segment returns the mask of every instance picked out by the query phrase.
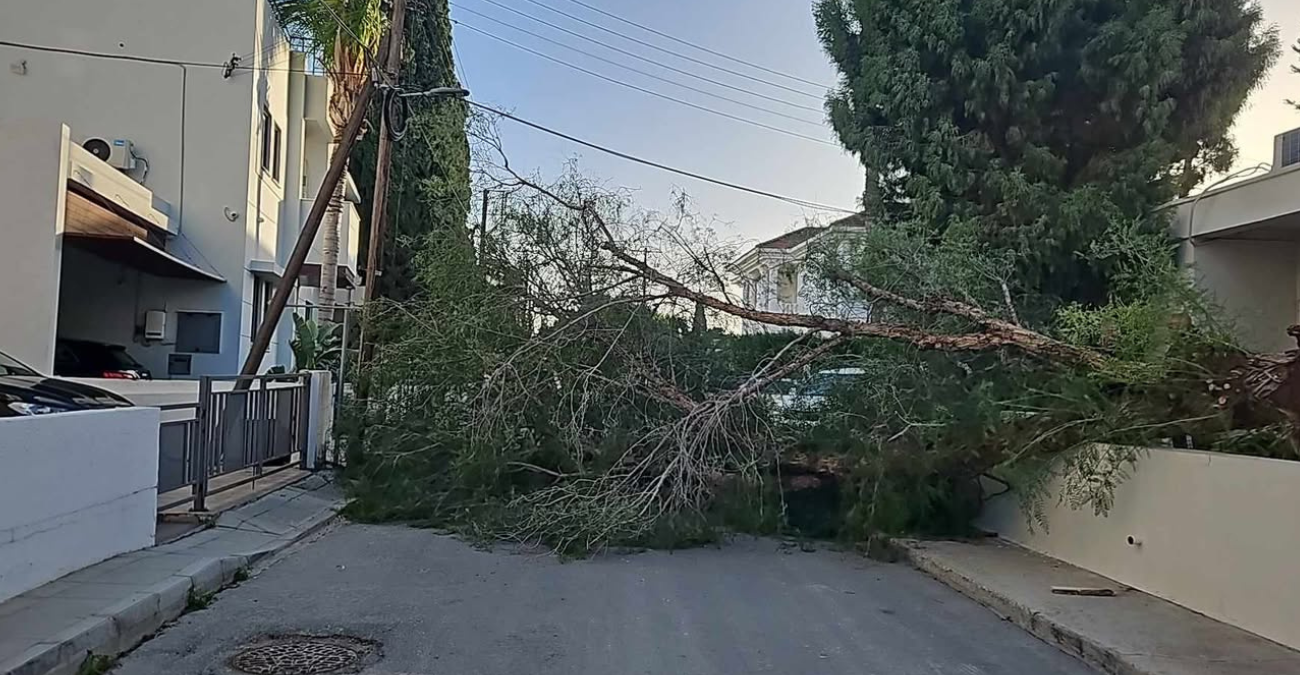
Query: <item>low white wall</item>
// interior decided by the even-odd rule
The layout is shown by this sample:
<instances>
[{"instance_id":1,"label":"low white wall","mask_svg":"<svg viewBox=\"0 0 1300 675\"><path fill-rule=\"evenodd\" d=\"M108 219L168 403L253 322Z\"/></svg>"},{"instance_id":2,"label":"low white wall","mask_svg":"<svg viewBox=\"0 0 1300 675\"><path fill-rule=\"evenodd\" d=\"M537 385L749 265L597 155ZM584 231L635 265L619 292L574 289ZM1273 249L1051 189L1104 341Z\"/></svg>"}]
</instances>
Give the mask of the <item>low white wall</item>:
<instances>
[{"instance_id":1,"label":"low white wall","mask_svg":"<svg viewBox=\"0 0 1300 675\"><path fill-rule=\"evenodd\" d=\"M112 556L153 545L155 532L159 410L148 408L131 408L0 419L0 601Z\"/></svg>"},{"instance_id":2,"label":"low white wall","mask_svg":"<svg viewBox=\"0 0 1300 675\"><path fill-rule=\"evenodd\" d=\"M1020 512L1016 495L1004 495L991 500L976 524L1022 545L1289 646L1300 649L1300 622L1295 619L1300 603L1300 583L1296 582L1297 561L1300 557L1300 528L1295 525L1300 506L1300 463L1193 451L1153 449L1139 463L1136 471L1116 490L1114 506L1106 517L1095 517L1090 506L1078 511L1051 500L1044 504L1049 528L1031 527ZM1139 540L1137 545L1128 544L1129 535Z\"/></svg>"}]
</instances>

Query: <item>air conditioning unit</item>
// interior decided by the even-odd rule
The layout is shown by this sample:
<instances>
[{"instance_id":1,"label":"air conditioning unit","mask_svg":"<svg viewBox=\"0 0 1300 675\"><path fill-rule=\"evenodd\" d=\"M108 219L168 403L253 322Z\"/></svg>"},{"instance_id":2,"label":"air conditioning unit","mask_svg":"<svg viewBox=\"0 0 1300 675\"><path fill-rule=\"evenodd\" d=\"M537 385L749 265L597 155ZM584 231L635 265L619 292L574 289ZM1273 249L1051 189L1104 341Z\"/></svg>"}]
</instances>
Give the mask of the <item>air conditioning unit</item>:
<instances>
[{"instance_id":1,"label":"air conditioning unit","mask_svg":"<svg viewBox=\"0 0 1300 675\"><path fill-rule=\"evenodd\" d=\"M166 335L166 312L161 310L150 310L145 312L145 320L143 330L143 336L145 340L156 341L164 340Z\"/></svg>"},{"instance_id":2,"label":"air conditioning unit","mask_svg":"<svg viewBox=\"0 0 1300 675\"><path fill-rule=\"evenodd\" d=\"M130 171L135 169L136 161L133 144L129 139L115 138L117 139L90 138L83 143L83 147L97 158L122 171Z\"/></svg>"},{"instance_id":3,"label":"air conditioning unit","mask_svg":"<svg viewBox=\"0 0 1300 675\"><path fill-rule=\"evenodd\" d=\"M1300 164L1300 128L1276 135L1274 148L1273 169L1276 170Z\"/></svg>"}]
</instances>

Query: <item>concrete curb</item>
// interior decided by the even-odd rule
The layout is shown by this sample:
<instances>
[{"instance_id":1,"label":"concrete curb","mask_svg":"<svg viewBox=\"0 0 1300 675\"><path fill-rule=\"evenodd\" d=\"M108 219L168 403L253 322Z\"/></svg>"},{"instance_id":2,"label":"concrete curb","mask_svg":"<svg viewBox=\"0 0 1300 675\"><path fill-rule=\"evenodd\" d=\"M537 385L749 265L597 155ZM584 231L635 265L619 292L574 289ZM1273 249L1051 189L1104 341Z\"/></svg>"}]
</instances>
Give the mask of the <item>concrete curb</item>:
<instances>
[{"instance_id":1,"label":"concrete curb","mask_svg":"<svg viewBox=\"0 0 1300 675\"><path fill-rule=\"evenodd\" d=\"M1116 675L1159 675L1153 671L1133 662L1124 654L1060 624L1040 612L1011 599L946 565L940 560L928 554L924 547L916 540L896 539L890 542L901 558L914 567L977 602L1041 640L1058 648L1109 674Z\"/></svg>"},{"instance_id":2,"label":"concrete curb","mask_svg":"<svg viewBox=\"0 0 1300 675\"><path fill-rule=\"evenodd\" d=\"M132 649L165 625L186 613L192 594L209 595L233 585L239 571L265 561L315 533L340 517L338 509L329 509L302 523L300 528L275 540L271 546L246 553L217 556L197 562L145 591L136 593L55 636L50 640L34 646L9 663L0 664L0 675L76 675L87 658L92 655L116 657Z\"/></svg>"}]
</instances>

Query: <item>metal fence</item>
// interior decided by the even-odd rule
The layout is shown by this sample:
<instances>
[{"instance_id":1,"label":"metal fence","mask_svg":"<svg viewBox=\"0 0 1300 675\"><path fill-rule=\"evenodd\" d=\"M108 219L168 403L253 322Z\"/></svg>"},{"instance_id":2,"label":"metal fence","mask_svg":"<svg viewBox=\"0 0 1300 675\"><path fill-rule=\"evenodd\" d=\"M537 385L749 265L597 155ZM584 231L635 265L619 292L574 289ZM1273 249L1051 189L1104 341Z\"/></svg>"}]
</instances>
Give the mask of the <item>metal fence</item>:
<instances>
[{"instance_id":1,"label":"metal fence","mask_svg":"<svg viewBox=\"0 0 1300 675\"><path fill-rule=\"evenodd\" d=\"M189 486L189 495L158 506L161 512L190 502L192 511L205 511L207 497L296 466L305 466L308 433L309 373L251 376L204 376L199 382L198 400L193 403L162 406L158 492L163 493ZM210 485L213 479L247 469L250 475L237 480L225 481L218 487ZM247 382L247 388L237 387L240 382Z\"/></svg>"}]
</instances>

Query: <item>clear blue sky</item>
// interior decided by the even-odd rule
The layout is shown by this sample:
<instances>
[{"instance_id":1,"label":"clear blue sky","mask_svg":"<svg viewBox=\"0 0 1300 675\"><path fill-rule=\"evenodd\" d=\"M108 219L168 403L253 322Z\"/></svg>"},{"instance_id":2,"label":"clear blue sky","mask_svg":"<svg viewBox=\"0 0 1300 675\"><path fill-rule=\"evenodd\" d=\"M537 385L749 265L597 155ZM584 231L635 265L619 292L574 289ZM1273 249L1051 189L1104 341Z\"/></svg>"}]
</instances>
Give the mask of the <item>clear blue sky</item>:
<instances>
[{"instance_id":1,"label":"clear blue sky","mask_svg":"<svg viewBox=\"0 0 1300 675\"><path fill-rule=\"evenodd\" d=\"M789 196L851 208L857 207L864 175L856 160L841 149L728 120L591 77L456 26L454 38L462 71L474 98L575 136L667 164ZM659 0L633 3L610 0L583 0L589 4L709 48L815 82L831 84L836 78L816 38L809 3L786 0ZM673 188L684 188L702 214L716 217L724 224L718 230L748 237L774 236L819 213L757 196L744 194L632 164L502 120L499 128L513 165L553 174L575 155L586 173L635 190L638 203L653 208L668 208ZM604 49L529 20L481 0L453 0L452 18L613 78L705 106L834 142L829 127L805 124L722 101L632 73L495 24L465 10L473 10L690 85L821 123L823 114L785 106L682 76ZM687 62L577 23L523 0L496 0L512 8L691 72L820 110L820 101ZM785 79L701 53L599 15L565 0L539 0L547 5L671 49L797 89L823 94L825 89Z\"/></svg>"},{"instance_id":2,"label":"clear blue sky","mask_svg":"<svg viewBox=\"0 0 1300 675\"><path fill-rule=\"evenodd\" d=\"M711 115L582 74L456 25L454 35L459 64L475 99L578 137L667 164L802 199L853 208L858 205L864 173L855 159L843 150ZM810 2L802 0L652 0L647 1L583 0L587 4L726 54L829 86L836 77L815 35ZM720 233L754 239L770 237L803 224L806 218L830 219L834 216L698 182L619 160L502 120L499 128L513 166L552 175L577 156L585 173L634 190L641 206L668 208L674 188L685 189L701 213L718 219ZM834 141L829 127L801 123L705 96L606 64L495 23L469 12L478 12L664 77L819 123L822 113L796 109L691 79L588 43L482 0L453 0L452 18L612 78L763 123ZM1272 134L1300 125L1300 117L1281 102L1282 97L1300 98L1300 76L1289 75L1287 66L1300 60L1289 49L1236 127L1243 158L1269 159ZM621 39L549 11L527 0L494 0L500 4L674 66L766 95L821 109L819 100L713 70ZM734 64L649 34L565 0L535 1L664 47L794 88L820 94L826 90ZM1293 44L1300 33L1300 4L1292 0L1262 0L1268 20L1280 24L1284 45Z\"/></svg>"}]
</instances>

